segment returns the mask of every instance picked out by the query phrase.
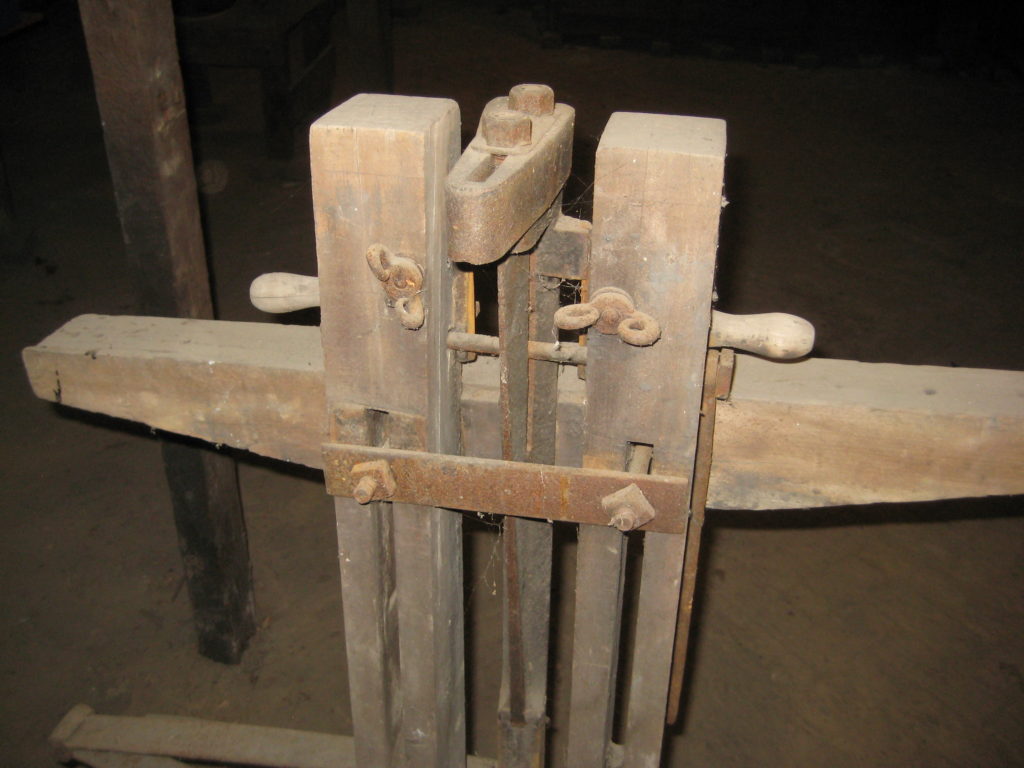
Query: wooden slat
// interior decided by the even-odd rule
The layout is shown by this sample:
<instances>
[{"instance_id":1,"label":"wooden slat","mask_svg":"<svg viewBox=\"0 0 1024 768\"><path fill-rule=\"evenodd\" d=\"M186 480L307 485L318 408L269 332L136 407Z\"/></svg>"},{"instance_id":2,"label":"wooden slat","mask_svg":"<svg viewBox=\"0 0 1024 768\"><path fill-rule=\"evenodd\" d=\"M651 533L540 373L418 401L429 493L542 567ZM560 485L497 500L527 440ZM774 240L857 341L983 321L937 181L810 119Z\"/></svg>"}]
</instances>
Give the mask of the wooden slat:
<instances>
[{"instance_id":1,"label":"wooden slat","mask_svg":"<svg viewBox=\"0 0 1024 768\"><path fill-rule=\"evenodd\" d=\"M377 424L366 432L379 445L390 441L390 412L424 417L427 427L422 449L458 451L458 397L453 356L447 351L446 334L453 322L452 278L446 259L443 181L458 151L459 121L457 104L449 100L366 95L356 96L318 120L311 128L311 158L319 271L327 412L334 437L343 425L338 418L360 405L368 409L365 418ZM445 511L376 504L361 507L350 499L337 499L339 543L342 548L342 585L357 758L360 765L456 766L465 760L464 714L461 516ZM365 260L368 247L377 243L420 264L427 277L422 296L429 322L419 330L406 330Z\"/></svg>"},{"instance_id":2,"label":"wooden slat","mask_svg":"<svg viewBox=\"0 0 1024 768\"><path fill-rule=\"evenodd\" d=\"M868 363L817 359L781 364L739 354L731 399L719 404L708 508L765 510L1024 494L1024 372ZM321 445L328 436L324 407L323 361L316 327L83 314L22 354L34 394L45 400L103 414L317 468L322 466ZM496 459L499 443L496 360L483 357L464 367L462 405L466 454ZM559 463L579 465L584 384L571 374L559 377Z\"/></svg>"},{"instance_id":3,"label":"wooden slat","mask_svg":"<svg viewBox=\"0 0 1024 768\"><path fill-rule=\"evenodd\" d=\"M503 665L498 717L498 764L503 768L529 768L543 763L546 702L547 661L550 624L550 591L552 535L550 522L506 517L502 524L503 580ZM533 398L539 393L532 391L528 347L532 327L530 305L535 292L531 284L530 255L508 255L498 266L498 294L500 359L499 394L502 423L502 459L524 463L532 458L528 438L532 431L540 441L538 457L553 452L554 424L537 412ZM517 508L527 512L537 509L528 494L515 493ZM499 483L490 486L489 494L497 487L512 488ZM535 434L539 428L551 434ZM451 485L462 488L464 484L457 481Z\"/></svg>"},{"instance_id":4,"label":"wooden slat","mask_svg":"<svg viewBox=\"0 0 1024 768\"><path fill-rule=\"evenodd\" d=\"M212 319L213 311L196 188L185 103L174 32L171 2L112 4L98 0L80 0L80 9L130 272L139 292L139 310L155 314ZM206 448L166 442L161 449L201 654L224 663L238 663L255 629L253 590L246 532L234 460Z\"/></svg>"},{"instance_id":5,"label":"wooden slat","mask_svg":"<svg viewBox=\"0 0 1024 768\"><path fill-rule=\"evenodd\" d=\"M354 768L365 764L358 762L356 747L350 736L223 722L176 716L154 715L127 717L96 714L87 706L77 705L64 718L49 738L58 760L65 761L72 755L95 753L126 756L147 755L217 763L284 768ZM470 768L493 768L494 762L470 755L463 764Z\"/></svg>"}]
</instances>

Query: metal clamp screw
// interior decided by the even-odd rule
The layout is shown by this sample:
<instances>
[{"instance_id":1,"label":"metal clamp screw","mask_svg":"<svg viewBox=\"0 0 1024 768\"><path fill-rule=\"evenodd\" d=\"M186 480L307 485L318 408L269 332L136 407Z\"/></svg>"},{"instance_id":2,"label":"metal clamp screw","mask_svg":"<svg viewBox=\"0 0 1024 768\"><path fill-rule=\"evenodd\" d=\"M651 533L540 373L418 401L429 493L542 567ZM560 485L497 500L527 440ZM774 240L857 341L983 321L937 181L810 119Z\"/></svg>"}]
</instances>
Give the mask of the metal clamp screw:
<instances>
[{"instance_id":1,"label":"metal clamp screw","mask_svg":"<svg viewBox=\"0 0 1024 768\"><path fill-rule=\"evenodd\" d=\"M577 330L592 326L599 332L605 334L618 334L623 342L636 346L648 346L660 339L661 331L659 323L652 317L637 310L633 301L628 293L616 287L606 287L596 291L589 302L562 307L555 313L554 322L557 327L563 330Z\"/></svg>"},{"instance_id":2,"label":"metal clamp screw","mask_svg":"<svg viewBox=\"0 0 1024 768\"><path fill-rule=\"evenodd\" d=\"M387 247L381 244L374 244L369 247L366 253L366 260L371 271L378 280L382 282L388 305L394 306L402 324L406 329L415 330L423 326L425 314L421 293L423 282L423 270L417 263L408 257L393 254Z\"/></svg>"}]
</instances>

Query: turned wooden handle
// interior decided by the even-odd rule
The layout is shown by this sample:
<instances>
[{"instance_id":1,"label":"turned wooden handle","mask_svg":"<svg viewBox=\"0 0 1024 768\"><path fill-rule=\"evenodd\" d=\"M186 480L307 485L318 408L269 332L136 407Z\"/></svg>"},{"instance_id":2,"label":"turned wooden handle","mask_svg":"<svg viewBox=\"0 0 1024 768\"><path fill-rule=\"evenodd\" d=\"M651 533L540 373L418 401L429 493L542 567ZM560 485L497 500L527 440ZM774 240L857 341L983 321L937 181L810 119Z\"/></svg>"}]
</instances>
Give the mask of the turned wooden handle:
<instances>
[{"instance_id":1,"label":"turned wooden handle","mask_svg":"<svg viewBox=\"0 0 1024 768\"><path fill-rule=\"evenodd\" d=\"M814 327L807 321L797 316L781 313L770 313L747 315L733 315L713 310L709 342L709 347L728 347L749 352L773 359L795 359L809 354L813 347L815 334Z\"/></svg>"},{"instance_id":2,"label":"turned wooden handle","mask_svg":"<svg viewBox=\"0 0 1024 768\"><path fill-rule=\"evenodd\" d=\"M319 282L317 277L278 272L262 274L254 280L250 287L250 302L259 310L270 313L283 313L320 306L320 297Z\"/></svg>"}]
</instances>

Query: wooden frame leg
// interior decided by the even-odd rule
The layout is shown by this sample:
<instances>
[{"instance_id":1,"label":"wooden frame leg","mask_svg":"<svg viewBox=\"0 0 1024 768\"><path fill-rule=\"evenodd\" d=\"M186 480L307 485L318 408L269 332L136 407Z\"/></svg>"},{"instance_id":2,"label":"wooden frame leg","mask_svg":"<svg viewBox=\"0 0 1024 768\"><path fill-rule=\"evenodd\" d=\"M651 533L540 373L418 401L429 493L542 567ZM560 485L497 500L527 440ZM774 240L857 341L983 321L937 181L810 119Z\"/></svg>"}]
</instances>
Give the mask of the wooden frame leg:
<instances>
[{"instance_id":1,"label":"wooden frame leg","mask_svg":"<svg viewBox=\"0 0 1024 768\"><path fill-rule=\"evenodd\" d=\"M203 243L190 142L170 2L109 4L100 0L81 0L80 7L126 248L141 293L143 309L153 314L212 319L213 309ZM162 450L196 623L200 652L217 661L236 664L254 630L253 594L246 535L234 461L205 448L169 443Z\"/></svg>"}]
</instances>

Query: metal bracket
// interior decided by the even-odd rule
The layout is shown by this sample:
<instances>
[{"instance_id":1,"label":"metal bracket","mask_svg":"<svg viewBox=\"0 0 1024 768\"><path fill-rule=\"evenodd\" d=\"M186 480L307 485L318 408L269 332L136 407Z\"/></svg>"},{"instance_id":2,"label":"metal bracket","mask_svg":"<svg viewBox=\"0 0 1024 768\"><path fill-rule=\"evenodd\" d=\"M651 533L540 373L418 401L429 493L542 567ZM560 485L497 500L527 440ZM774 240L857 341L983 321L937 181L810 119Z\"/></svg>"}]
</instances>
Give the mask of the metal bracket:
<instances>
[{"instance_id":1,"label":"metal bracket","mask_svg":"<svg viewBox=\"0 0 1024 768\"><path fill-rule=\"evenodd\" d=\"M537 464L355 445L327 443L323 446L324 470L328 494L355 498L360 481L367 476L367 464L376 471L384 461L390 474L387 500L430 507L439 507L506 516L523 517L605 526L610 525L610 514L601 501L633 485L656 515L634 527L638 530L677 533L685 533L688 514L689 484L686 478Z\"/></svg>"}]
</instances>

